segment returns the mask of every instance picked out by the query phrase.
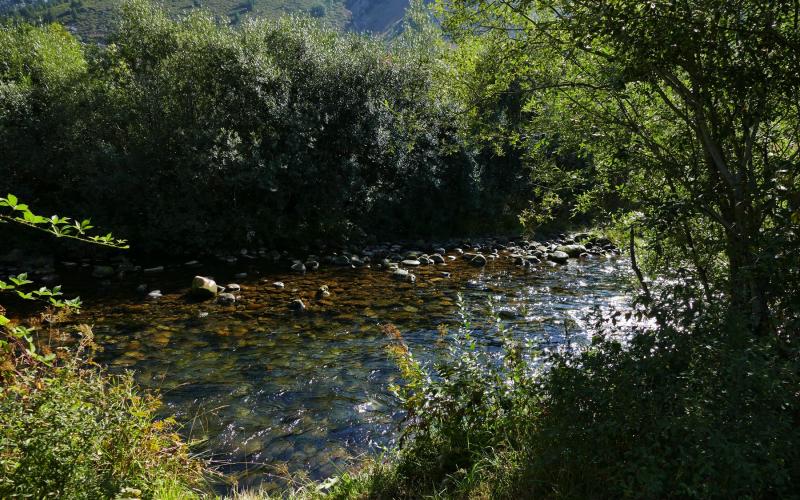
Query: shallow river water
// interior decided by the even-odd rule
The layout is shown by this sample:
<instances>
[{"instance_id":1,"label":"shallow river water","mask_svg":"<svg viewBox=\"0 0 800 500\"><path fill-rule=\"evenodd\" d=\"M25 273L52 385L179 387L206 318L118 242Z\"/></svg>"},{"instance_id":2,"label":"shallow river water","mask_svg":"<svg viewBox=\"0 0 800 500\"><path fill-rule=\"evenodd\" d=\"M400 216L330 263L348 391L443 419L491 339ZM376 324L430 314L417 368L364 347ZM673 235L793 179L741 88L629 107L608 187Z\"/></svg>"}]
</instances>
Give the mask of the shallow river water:
<instances>
[{"instance_id":1,"label":"shallow river water","mask_svg":"<svg viewBox=\"0 0 800 500\"><path fill-rule=\"evenodd\" d=\"M251 266L233 265L194 269L177 267L155 275L133 277L87 297L78 321L93 324L96 338L105 349L99 357L115 370L132 369L139 384L159 390L165 403L164 413L177 416L189 438L206 440L201 448L228 474L247 484L269 482L279 470L306 470L312 478L322 478L338 472L356 456L392 445L402 415L395 399L386 388L399 376L385 349L390 341L381 334L380 326L389 322L397 326L417 358L430 359L443 350L436 327L443 324L455 327L459 323L457 297L460 292L476 317L491 298L519 337L562 342L565 330L577 336L590 336L588 316L594 309L625 308L629 273L626 259L595 257L558 266L545 263L528 269L517 267L503 252L481 269L459 260L412 269L418 278L415 284L396 282L386 270L356 269L327 266L304 275L280 271L251 260ZM235 281L241 285L240 300L233 306L186 300L187 288L195 274L213 276L221 285ZM138 283L144 283L165 293L159 300L146 300L132 292ZM309 309L300 313L289 310L288 303L302 297ZM314 294L323 283L329 286L331 296L318 301ZM236 274L247 270L249 277L233 280ZM286 283L283 289L273 285L277 280Z\"/></svg>"}]
</instances>

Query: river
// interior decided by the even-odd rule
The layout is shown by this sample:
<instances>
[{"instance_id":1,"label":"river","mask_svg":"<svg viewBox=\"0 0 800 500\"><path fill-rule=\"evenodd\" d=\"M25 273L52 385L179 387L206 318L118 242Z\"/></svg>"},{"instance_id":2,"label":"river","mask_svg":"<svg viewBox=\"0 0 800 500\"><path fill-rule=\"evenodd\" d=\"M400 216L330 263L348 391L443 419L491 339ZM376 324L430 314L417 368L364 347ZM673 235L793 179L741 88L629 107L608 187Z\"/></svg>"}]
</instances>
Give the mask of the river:
<instances>
[{"instance_id":1,"label":"river","mask_svg":"<svg viewBox=\"0 0 800 500\"><path fill-rule=\"evenodd\" d=\"M630 274L627 259L597 256L556 265L547 262L527 268L515 266L504 250L484 267L473 267L460 258L441 264L413 268L416 283L397 282L385 269L325 266L304 275L283 270L289 267L253 260L194 269L177 266L160 273L130 276L112 286L82 290L86 303L77 320L93 325L97 341L104 349L98 358L115 370L132 369L139 384L160 391L164 403L163 414L176 416L188 438L203 440L200 449L224 472L244 485L268 482L287 471L305 471L313 478L324 478L344 469L355 457L393 445L402 413L396 400L387 388L399 375L385 349L390 341L380 331L381 324L394 323L417 358L429 360L447 351L440 337L440 324L454 329L459 323L458 295L462 293L467 309L476 320L475 335L486 349L498 345L479 321L490 298L518 337L558 345L568 334L579 341L592 335L590 315L593 311L626 308ZM185 296L194 274L214 277L220 285L236 281L242 288L235 306L189 300ZM161 290L163 296L153 301L135 293L138 284ZM304 312L290 311L289 303L300 297L308 306ZM316 299L317 291L322 284L329 286L330 297Z\"/></svg>"}]
</instances>

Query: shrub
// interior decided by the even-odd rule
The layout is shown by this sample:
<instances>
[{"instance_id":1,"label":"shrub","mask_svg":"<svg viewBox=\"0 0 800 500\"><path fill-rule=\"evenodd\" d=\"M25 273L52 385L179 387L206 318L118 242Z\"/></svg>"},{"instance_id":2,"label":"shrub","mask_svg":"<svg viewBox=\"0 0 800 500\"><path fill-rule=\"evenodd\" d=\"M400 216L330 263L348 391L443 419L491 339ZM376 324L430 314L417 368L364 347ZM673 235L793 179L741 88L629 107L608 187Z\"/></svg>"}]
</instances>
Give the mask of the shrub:
<instances>
[{"instance_id":1,"label":"shrub","mask_svg":"<svg viewBox=\"0 0 800 500\"><path fill-rule=\"evenodd\" d=\"M84 336L79 352L61 351L61 361L51 367L40 363L12 365L8 358L3 363L4 385L0 391L0 496L7 498L22 497L111 498L119 494L135 495L137 490L148 499L161 489L178 488L191 497L190 487L201 485L203 464L191 457L187 446L175 432L176 425L173 419L155 419L160 403L157 398L143 393L136 387L130 374L111 375L91 363L82 353L91 342L91 337Z\"/></svg>"}]
</instances>

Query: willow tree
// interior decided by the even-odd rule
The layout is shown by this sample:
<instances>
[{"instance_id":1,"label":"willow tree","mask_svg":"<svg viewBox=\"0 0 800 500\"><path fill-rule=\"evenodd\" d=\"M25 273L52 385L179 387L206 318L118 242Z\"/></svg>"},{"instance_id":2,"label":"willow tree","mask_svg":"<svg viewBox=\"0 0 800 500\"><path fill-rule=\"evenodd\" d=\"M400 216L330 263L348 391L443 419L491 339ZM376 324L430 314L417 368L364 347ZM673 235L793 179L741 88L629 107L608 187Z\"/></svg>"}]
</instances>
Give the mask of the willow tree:
<instances>
[{"instance_id":1,"label":"willow tree","mask_svg":"<svg viewBox=\"0 0 800 500\"><path fill-rule=\"evenodd\" d=\"M534 115L529 129L591 158L597 184L591 195L619 194L636 218L664 267L684 266L692 270L711 300L719 290L731 301L729 311L746 320L748 332L771 331L797 282L797 226L800 221L798 185L800 57L800 7L796 1L668 0L643 1L627 0L443 0L444 24L458 42L480 40L504 51L496 61L496 70L516 75L529 94L528 108ZM540 144L542 136L531 134Z\"/></svg>"}]
</instances>

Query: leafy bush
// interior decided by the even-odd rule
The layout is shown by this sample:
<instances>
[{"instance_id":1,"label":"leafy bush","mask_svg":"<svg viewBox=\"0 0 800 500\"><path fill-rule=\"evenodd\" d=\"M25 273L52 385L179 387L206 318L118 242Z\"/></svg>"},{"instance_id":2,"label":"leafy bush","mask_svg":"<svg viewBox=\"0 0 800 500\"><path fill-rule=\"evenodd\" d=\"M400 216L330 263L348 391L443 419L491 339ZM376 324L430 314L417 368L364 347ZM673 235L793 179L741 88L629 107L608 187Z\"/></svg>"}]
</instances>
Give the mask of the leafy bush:
<instances>
[{"instance_id":1,"label":"leafy bush","mask_svg":"<svg viewBox=\"0 0 800 500\"><path fill-rule=\"evenodd\" d=\"M139 251L194 252L214 247L240 248L251 243L286 245L364 237L415 237L495 230L497 219L512 220L525 200L526 173L521 162L498 162L490 149L460 136L459 108L442 85L442 54L449 50L438 32L417 27L390 44L364 36L339 33L306 18L286 18L278 21L248 20L235 29L218 25L210 15L196 12L177 22L147 2L133 1L125 4L117 29L107 46L79 45L61 27L3 27L0 34L15 64L0 68L0 154L6 161L0 167L0 184L42 207L96 214L100 223L117 228ZM61 85L53 86L37 77L36 68L46 68ZM58 51L41 49L53 46L68 56L60 67Z\"/></svg>"},{"instance_id":2,"label":"leafy bush","mask_svg":"<svg viewBox=\"0 0 800 500\"><path fill-rule=\"evenodd\" d=\"M190 488L199 486L205 471L203 462L190 457L187 446L175 432L176 424L173 419L156 420L160 400L137 390L131 374L109 375L91 360L96 349L91 328L85 325L76 327L80 339L75 348L69 349L66 336L55 328L55 324L81 305L79 298L65 299L60 286L34 288L26 273L0 280L0 294L13 300L40 302L45 309L38 317L32 316L23 323L8 318L5 307L0 306L0 496L4 498L141 498L187 498L196 496ZM37 215L13 194L0 198L0 223L27 227L59 237L115 248L126 248L125 242L109 234L101 236L91 234L90 220L77 221L55 215L49 218ZM46 339L37 336L43 325L49 325L48 338L62 346L55 349Z\"/></svg>"},{"instance_id":3,"label":"leafy bush","mask_svg":"<svg viewBox=\"0 0 800 500\"><path fill-rule=\"evenodd\" d=\"M151 499L162 488L180 488L188 497L193 495L189 487L201 484L203 468L201 463L191 458L186 445L175 432L175 423L172 419L156 420L155 413L160 404L157 398L140 393L130 375L108 375L79 353L62 352L62 361L52 367L40 364L11 365L7 359L3 366L5 383L0 393L0 496L7 498L24 497L111 498L117 495L137 495L136 491ZM83 337L81 350L90 345L92 337Z\"/></svg>"}]
</instances>

